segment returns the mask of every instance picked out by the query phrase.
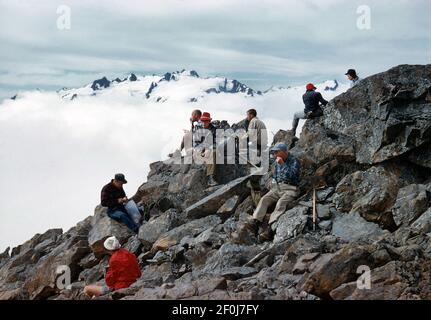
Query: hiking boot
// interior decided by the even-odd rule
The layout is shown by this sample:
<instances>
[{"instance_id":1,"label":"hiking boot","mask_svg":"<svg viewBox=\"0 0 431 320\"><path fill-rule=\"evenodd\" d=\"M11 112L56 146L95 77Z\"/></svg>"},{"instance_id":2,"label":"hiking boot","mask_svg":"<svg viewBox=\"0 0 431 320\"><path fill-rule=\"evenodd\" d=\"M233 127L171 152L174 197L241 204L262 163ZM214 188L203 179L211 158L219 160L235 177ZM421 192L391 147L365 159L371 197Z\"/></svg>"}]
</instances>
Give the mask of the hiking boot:
<instances>
[{"instance_id":1,"label":"hiking boot","mask_svg":"<svg viewBox=\"0 0 431 320\"><path fill-rule=\"evenodd\" d=\"M213 176L214 175L212 175L208 176L207 186L208 185L209 187L213 187L218 185L218 182L216 181L215 180Z\"/></svg>"},{"instance_id":2,"label":"hiking boot","mask_svg":"<svg viewBox=\"0 0 431 320\"><path fill-rule=\"evenodd\" d=\"M272 227L268 226L265 231L264 231L258 235L258 241L261 243L269 241L272 241L274 237L274 233L271 228Z\"/></svg>"}]
</instances>

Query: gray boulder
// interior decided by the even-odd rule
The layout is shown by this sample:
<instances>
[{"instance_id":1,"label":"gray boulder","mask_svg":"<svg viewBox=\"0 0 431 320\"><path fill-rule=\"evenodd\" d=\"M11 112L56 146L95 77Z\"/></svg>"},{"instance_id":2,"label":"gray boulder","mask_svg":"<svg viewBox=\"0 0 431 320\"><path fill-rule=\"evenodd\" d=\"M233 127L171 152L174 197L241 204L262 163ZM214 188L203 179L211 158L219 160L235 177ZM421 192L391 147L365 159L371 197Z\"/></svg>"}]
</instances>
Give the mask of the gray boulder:
<instances>
[{"instance_id":1,"label":"gray boulder","mask_svg":"<svg viewBox=\"0 0 431 320\"><path fill-rule=\"evenodd\" d=\"M107 209L99 205L95 210L95 214L92 219L91 226L92 226L88 236L88 242L91 248L96 255L100 254L104 251L103 244L105 239L111 236L116 236L122 245L134 234L127 226L116 221L107 216Z\"/></svg>"},{"instance_id":2,"label":"gray boulder","mask_svg":"<svg viewBox=\"0 0 431 320\"><path fill-rule=\"evenodd\" d=\"M384 236L389 235L389 231L383 231L376 223L369 222L364 219L357 213L353 212L354 213L340 215L335 218L333 222L332 230L332 234L337 237L347 242L353 242L361 240L366 241L375 241Z\"/></svg>"},{"instance_id":3,"label":"gray boulder","mask_svg":"<svg viewBox=\"0 0 431 320\"><path fill-rule=\"evenodd\" d=\"M187 236L191 237L195 237L209 228L213 227L221 223L221 219L215 215L211 215L200 219L193 220L189 222L175 228L161 235L157 241L154 244L152 248L153 251L161 250L165 250L170 247L179 243L184 238Z\"/></svg>"},{"instance_id":4,"label":"gray boulder","mask_svg":"<svg viewBox=\"0 0 431 320\"><path fill-rule=\"evenodd\" d=\"M213 214L217 212L220 207L220 205L228 200L232 197L236 195L243 199L248 195L249 189L245 186L250 176L245 176L236 179L223 186L213 193L194 204L186 209L186 214L188 218L197 218Z\"/></svg>"},{"instance_id":5,"label":"gray boulder","mask_svg":"<svg viewBox=\"0 0 431 320\"><path fill-rule=\"evenodd\" d=\"M351 137L354 142L356 161L365 164L375 164L401 155L422 145L430 140L431 116L431 109L429 105L428 94L431 87L431 64L426 66L412 65L401 65L393 68L383 73L377 74L362 80L358 85L333 99L325 108L324 126L327 128Z\"/></svg>"},{"instance_id":6,"label":"gray boulder","mask_svg":"<svg viewBox=\"0 0 431 320\"><path fill-rule=\"evenodd\" d=\"M336 209L343 212L358 213L365 219L372 222L378 223L386 227L391 227L393 223L391 210L396 198L398 190L398 178L395 174L381 166L376 166L364 171L358 171L344 177L337 185L333 199Z\"/></svg>"},{"instance_id":7,"label":"gray boulder","mask_svg":"<svg viewBox=\"0 0 431 320\"><path fill-rule=\"evenodd\" d=\"M397 198L392 210L395 223L399 226L404 225L409 225L421 215L429 206L429 200L427 194L426 186L424 185L413 184L400 189L398 193Z\"/></svg>"},{"instance_id":8,"label":"gray boulder","mask_svg":"<svg viewBox=\"0 0 431 320\"><path fill-rule=\"evenodd\" d=\"M177 226L181 224L181 219L179 213L174 209L170 209L159 215L161 216L151 218L148 222L143 224L140 228L138 235L139 240L141 241L145 249L150 249L154 242L163 234Z\"/></svg>"},{"instance_id":9,"label":"gray boulder","mask_svg":"<svg viewBox=\"0 0 431 320\"><path fill-rule=\"evenodd\" d=\"M302 233L306 225L308 218L308 207L302 206L298 206L289 210L281 216L276 222L272 224L272 228L275 233L274 240L274 244L296 236Z\"/></svg>"}]
</instances>

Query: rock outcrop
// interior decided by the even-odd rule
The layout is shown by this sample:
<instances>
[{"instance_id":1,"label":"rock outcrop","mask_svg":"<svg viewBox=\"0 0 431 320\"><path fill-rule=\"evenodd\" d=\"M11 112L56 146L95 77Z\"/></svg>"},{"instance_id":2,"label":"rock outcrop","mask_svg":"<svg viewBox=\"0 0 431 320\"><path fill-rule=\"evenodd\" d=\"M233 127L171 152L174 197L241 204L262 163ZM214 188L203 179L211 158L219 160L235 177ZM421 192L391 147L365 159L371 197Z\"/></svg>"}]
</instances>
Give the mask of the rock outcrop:
<instances>
[{"instance_id":1,"label":"rock outcrop","mask_svg":"<svg viewBox=\"0 0 431 320\"><path fill-rule=\"evenodd\" d=\"M400 299L431 299L430 280L431 243L431 65L402 65L362 80L358 85L330 101L323 117L306 121L299 140L288 131L279 130L272 143L283 141L291 147L291 152L300 159L302 167L299 201L287 210L273 226L274 240L261 240L246 227L255 207L247 183L249 178L241 165L224 166L216 178L222 185L207 189L204 165L177 165L170 161L152 163L146 182L140 186L133 198L150 216L136 235L108 217L104 208L98 206L93 215L66 232L56 229L35 236L24 244L0 254L0 299L87 299L82 294L83 285L102 282L108 260L102 249L103 240L110 235L117 235L122 245L137 256L142 268L142 277L130 287L103 296L98 299ZM317 220L314 226L312 219L312 189L316 188ZM271 175L265 174L259 181L264 193ZM68 270L70 282L61 286L62 270Z\"/></svg>"}]
</instances>

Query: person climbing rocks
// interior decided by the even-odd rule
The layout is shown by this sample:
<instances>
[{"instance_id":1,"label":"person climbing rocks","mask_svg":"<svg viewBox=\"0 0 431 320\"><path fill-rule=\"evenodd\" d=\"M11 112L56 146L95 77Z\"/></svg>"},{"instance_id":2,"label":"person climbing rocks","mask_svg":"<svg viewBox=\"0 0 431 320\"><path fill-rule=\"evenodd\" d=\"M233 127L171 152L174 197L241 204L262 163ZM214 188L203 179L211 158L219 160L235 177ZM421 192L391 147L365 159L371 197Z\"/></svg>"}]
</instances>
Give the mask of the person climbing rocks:
<instances>
[{"instance_id":1,"label":"person climbing rocks","mask_svg":"<svg viewBox=\"0 0 431 320\"><path fill-rule=\"evenodd\" d=\"M316 91L318 89L312 83L306 84L306 91L303 96L303 100L305 107L303 112L298 112L294 114L292 126L292 132L295 137L296 131L300 119L306 119L319 117L323 115L322 106L325 106L329 103L323 98L322 94Z\"/></svg>"},{"instance_id":2,"label":"person climbing rocks","mask_svg":"<svg viewBox=\"0 0 431 320\"><path fill-rule=\"evenodd\" d=\"M356 72L357 71L353 69L349 69L346 74L345 74L350 82L350 88L352 88L358 84L361 80L358 76Z\"/></svg>"},{"instance_id":3,"label":"person climbing rocks","mask_svg":"<svg viewBox=\"0 0 431 320\"><path fill-rule=\"evenodd\" d=\"M107 254L111 256L108 263L108 269L105 276L105 285L89 285L84 288L84 293L90 297L98 297L107 294L116 290L130 287L137 279L141 277L141 272L138 261L135 255L127 250L122 248L118 240L115 236L111 236L104 241L104 247Z\"/></svg>"},{"instance_id":4,"label":"person climbing rocks","mask_svg":"<svg viewBox=\"0 0 431 320\"><path fill-rule=\"evenodd\" d=\"M248 124L247 130L247 134L249 139L248 144L249 158L251 159L252 156L250 150L254 151L259 158L262 154L262 149L266 150L268 142L268 137L267 133L266 126L257 116L257 111L254 109L249 109L246 113L246 121ZM257 206L261 198L261 192L260 181L261 175L252 175L247 185L250 189L253 202L255 207ZM255 167L249 164L249 169L253 170ZM259 166L259 163L255 163L254 165Z\"/></svg>"},{"instance_id":5,"label":"person climbing rocks","mask_svg":"<svg viewBox=\"0 0 431 320\"><path fill-rule=\"evenodd\" d=\"M270 217L266 231L259 235L259 241L265 241L270 240L273 236L273 232L270 226L285 212L287 208L297 197L299 193L300 171L300 163L298 159L289 152L286 144L282 143L278 143L269 150L275 156L275 166L273 174L273 178L271 184L270 191L262 197L257 207L254 212L253 217L246 225L246 228L250 229L253 233L257 234L260 226L263 224L264 219L269 207L276 202L276 206Z\"/></svg>"},{"instance_id":6,"label":"person climbing rocks","mask_svg":"<svg viewBox=\"0 0 431 320\"><path fill-rule=\"evenodd\" d=\"M206 112L203 112L200 118L200 122L202 125L202 127L197 129L194 133L194 155L200 158L199 161L204 161L206 165L207 184L210 188L219 184L215 179L216 167L216 127L211 123L212 119L210 113Z\"/></svg>"},{"instance_id":7,"label":"person climbing rocks","mask_svg":"<svg viewBox=\"0 0 431 320\"><path fill-rule=\"evenodd\" d=\"M201 128L200 119L202 114L201 110L197 109L196 109L192 111L190 119L191 127L190 131L186 130L184 130L184 135L181 142L180 148L176 150L172 153L168 154L168 157L173 158L171 157L176 157L181 155L181 151L186 147L185 139L192 139L194 131L195 132L200 126ZM192 141L191 146L193 146L193 142Z\"/></svg>"},{"instance_id":8,"label":"person climbing rocks","mask_svg":"<svg viewBox=\"0 0 431 320\"><path fill-rule=\"evenodd\" d=\"M133 231L137 233L139 229L142 216L141 212L134 201L128 199L122 186L127 183L127 181L123 173L117 173L112 181L104 186L101 192L101 205L108 208L107 214L111 218L128 226Z\"/></svg>"}]
</instances>

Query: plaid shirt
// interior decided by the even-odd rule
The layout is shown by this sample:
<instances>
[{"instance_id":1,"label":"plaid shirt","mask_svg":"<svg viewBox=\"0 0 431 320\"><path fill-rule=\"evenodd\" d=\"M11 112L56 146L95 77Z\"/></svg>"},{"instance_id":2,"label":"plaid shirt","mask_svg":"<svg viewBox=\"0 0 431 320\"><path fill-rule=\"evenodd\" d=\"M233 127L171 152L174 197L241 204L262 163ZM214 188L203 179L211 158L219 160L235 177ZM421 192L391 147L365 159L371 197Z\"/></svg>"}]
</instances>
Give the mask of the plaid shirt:
<instances>
[{"instance_id":1,"label":"plaid shirt","mask_svg":"<svg viewBox=\"0 0 431 320\"><path fill-rule=\"evenodd\" d=\"M299 186L300 174L300 164L299 160L290 153L288 157L283 165L276 163L275 169L273 177L277 183L283 183L295 186Z\"/></svg>"}]
</instances>

